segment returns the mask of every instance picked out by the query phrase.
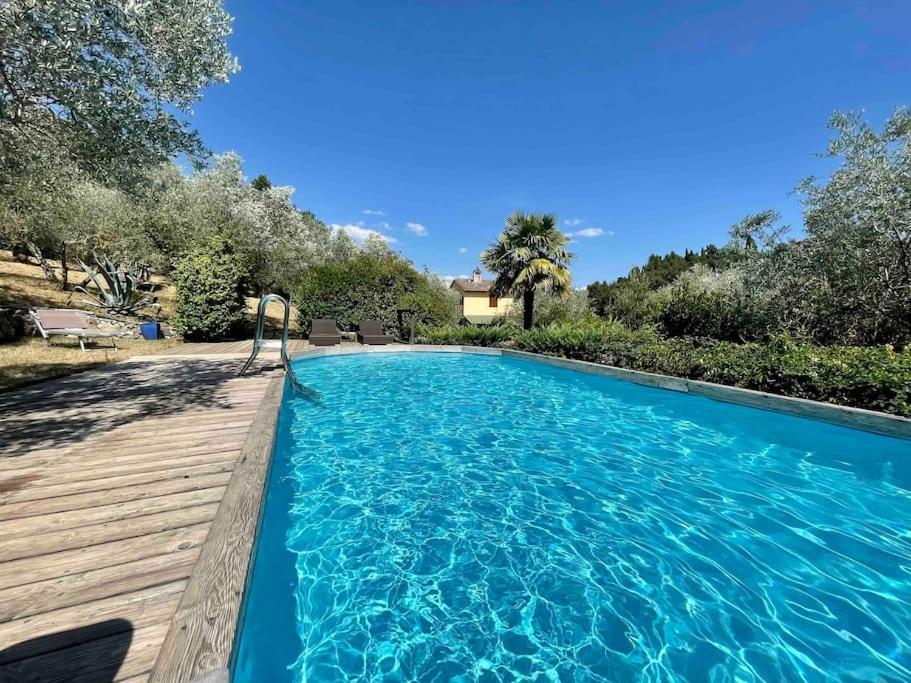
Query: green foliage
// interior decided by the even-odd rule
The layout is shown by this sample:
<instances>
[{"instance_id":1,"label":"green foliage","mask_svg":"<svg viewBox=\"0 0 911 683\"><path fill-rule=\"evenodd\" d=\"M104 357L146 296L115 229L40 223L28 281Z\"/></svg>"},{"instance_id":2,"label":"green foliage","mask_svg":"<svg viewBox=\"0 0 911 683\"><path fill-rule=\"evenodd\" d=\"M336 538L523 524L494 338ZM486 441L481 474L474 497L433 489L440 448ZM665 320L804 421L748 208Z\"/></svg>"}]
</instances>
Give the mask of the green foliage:
<instances>
[{"instance_id":1,"label":"green foliage","mask_svg":"<svg viewBox=\"0 0 911 683\"><path fill-rule=\"evenodd\" d=\"M702 265L715 270L731 267L744 257L731 249L709 245L698 252L688 250L682 255L673 252L660 256L652 253L644 266L631 268L629 274L611 282L594 282L587 287L590 306L598 315L618 320L633 328L655 323L667 300L667 293L663 290L670 285L682 274L697 265Z\"/></svg>"},{"instance_id":2,"label":"green foliage","mask_svg":"<svg viewBox=\"0 0 911 683\"><path fill-rule=\"evenodd\" d=\"M666 299L661 290L652 289L648 277L640 273L634 273L613 283L594 283L588 287L589 301L593 309L598 315L617 320L634 329L655 323Z\"/></svg>"},{"instance_id":3,"label":"green foliage","mask_svg":"<svg viewBox=\"0 0 911 683\"><path fill-rule=\"evenodd\" d=\"M273 186L271 182L265 174L260 174L255 178L251 181L250 186L254 189L258 191L264 191L269 189Z\"/></svg>"},{"instance_id":4,"label":"green foliage","mask_svg":"<svg viewBox=\"0 0 911 683\"><path fill-rule=\"evenodd\" d=\"M569 266L573 257L566 249L568 238L559 228L554 214L524 213L516 211L507 218L505 228L496 241L489 246L481 255L482 264L496 274L494 293L501 295L520 295L523 303L523 327L528 330L532 325L535 293L540 290L562 295L570 291L571 277Z\"/></svg>"},{"instance_id":5,"label":"green foliage","mask_svg":"<svg viewBox=\"0 0 911 683\"><path fill-rule=\"evenodd\" d=\"M633 327L658 321L667 335L700 335L722 340L750 340L783 333L813 344L835 345L911 344L911 109L898 109L879 131L873 129L856 114L834 114L829 125L836 133L829 146L829 155L842 163L824 182L810 177L797 186L804 203L804 237L787 240L788 227L779 225L780 215L769 209L746 217L730 227L731 244L723 249L708 247L699 254L652 256L646 265L611 283L594 283L588 287L592 308L600 315L616 318ZM733 272L739 281L734 289L715 288L707 277L695 283L689 274L702 265L722 277Z\"/></svg>"},{"instance_id":6,"label":"green foliage","mask_svg":"<svg viewBox=\"0 0 911 683\"><path fill-rule=\"evenodd\" d=\"M238 67L226 46L232 23L220 0L133 2L112 2L101 0L9 0L0 4L0 145L0 180L21 174L25 166L58 150L94 179L131 185L136 173L182 152L198 155L204 150L198 137L183 118L206 87L226 80Z\"/></svg>"},{"instance_id":7,"label":"green foliage","mask_svg":"<svg viewBox=\"0 0 911 683\"><path fill-rule=\"evenodd\" d=\"M766 250L773 249L782 243L784 237L789 231L789 226L775 226L782 216L776 211L768 209L758 213L747 216L732 226L729 230L734 248L744 252L754 252L758 250Z\"/></svg>"},{"instance_id":8,"label":"green foliage","mask_svg":"<svg viewBox=\"0 0 911 683\"><path fill-rule=\"evenodd\" d=\"M668 337L690 336L730 341L746 341L765 338L775 323L766 317L767 308L745 289L741 270L734 268L719 272L697 265L679 277L674 285L664 289L665 303L658 317L659 328Z\"/></svg>"},{"instance_id":9,"label":"green foliage","mask_svg":"<svg viewBox=\"0 0 911 683\"><path fill-rule=\"evenodd\" d=\"M653 331L646 329L632 332L620 323L600 320L591 320L586 322L564 322L524 331L514 338L515 348L526 351L563 356L593 362L597 362L611 343L625 341L654 339Z\"/></svg>"},{"instance_id":10,"label":"green foliage","mask_svg":"<svg viewBox=\"0 0 911 683\"><path fill-rule=\"evenodd\" d=\"M375 245L370 251L357 252L350 260L313 266L304 272L294 290L292 299L298 311L301 328L308 332L311 318L334 318L342 330L354 331L363 319L378 319L388 331L397 329L397 308L416 308L416 321L423 324L440 325L454 320L455 311L450 295L439 281L415 270L410 262L384 248Z\"/></svg>"},{"instance_id":11,"label":"green foliage","mask_svg":"<svg viewBox=\"0 0 911 683\"><path fill-rule=\"evenodd\" d=\"M766 341L741 344L687 339L662 339L649 329L632 332L619 323L590 322L554 324L527 331L510 326L449 326L420 330L419 341L425 343L503 347L600 363L623 368L676 376L902 415L911 417L911 349L898 351L888 346L873 347L817 346L798 343L783 335Z\"/></svg>"},{"instance_id":12,"label":"green foliage","mask_svg":"<svg viewBox=\"0 0 911 683\"><path fill-rule=\"evenodd\" d=\"M856 114L834 114L829 125L836 133L828 148L829 156L841 159L841 164L823 184L810 177L797 188L804 196L806 238L790 245L785 254L771 254L772 263L761 272L760 282L777 291L774 305L794 308L800 315L795 317L795 332L825 343L911 343L911 110L899 109L888 119L880 132L873 129Z\"/></svg>"},{"instance_id":13,"label":"green foliage","mask_svg":"<svg viewBox=\"0 0 911 683\"><path fill-rule=\"evenodd\" d=\"M399 297L398 308L414 310L414 322L421 325L444 324L458 319L461 312L458 294L437 277L425 271L417 281L413 291L405 293ZM407 335L404 330L400 330L400 334L404 339ZM410 325L410 318L405 325Z\"/></svg>"},{"instance_id":14,"label":"green foliage","mask_svg":"<svg viewBox=\"0 0 911 683\"><path fill-rule=\"evenodd\" d=\"M424 343L462 345L501 346L533 352L559 355L596 362L610 343L621 340L651 340L655 338L654 331L646 329L633 332L621 324L596 318L587 319L554 323L529 330L524 330L514 325L477 326L473 325L458 326L454 325L436 328L425 328L420 331L419 340Z\"/></svg>"},{"instance_id":15,"label":"green foliage","mask_svg":"<svg viewBox=\"0 0 911 683\"><path fill-rule=\"evenodd\" d=\"M586 291L572 290L562 295L546 291L537 294L534 299L533 308L533 326L537 327L553 323L584 320L596 317L589 307ZM518 327L523 326L524 306L520 300L509 308L505 316L508 322Z\"/></svg>"},{"instance_id":16,"label":"green foliage","mask_svg":"<svg viewBox=\"0 0 911 683\"><path fill-rule=\"evenodd\" d=\"M134 314L154 299L151 293L141 291L140 286L147 278L148 272L131 264L123 264L116 266L112 260L103 254L93 254L94 267L79 261L88 279L95 287L91 290L79 285L74 291L80 292L91 298L82 302L105 309L110 312L127 315Z\"/></svg>"},{"instance_id":17,"label":"green foliage","mask_svg":"<svg viewBox=\"0 0 911 683\"><path fill-rule=\"evenodd\" d=\"M436 327L422 327L418 332L417 338L420 343L448 345L496 346L512 341L520 330L509 325L451 325Z\"/></svg>"},{"instance_id":18,"label":"green foliage","mask_svg":"<svg viewBox=\"0 0 911 683\"><path fill-rule=\"evenodd\" d=\"M242 159L233 153L214 156L210 163L186 177L171 166L156 169L146 186L141 202L143 221L146 233L167 262L182 257L196 242L217 234L230 241L248 277L251 288L258 294L268 290L290 291L304 269L322 259L334 240L328 227L311 214L299 211L292 202L294 188L273 186L262 190L254 189L245 179Z\"/></svg>"},{"instance_id":19,"label":"green foliage","mask_svg":"<svg viewBox=\"0 0 911 683\"><path fill-rule=\"evenodd\" d=\"M823 347L796 343L786 337L779 337L769 342L740 344L721 342L699 345L687 340L658 340L644 344L617 343L608 346L600 362L630 369L654 372L837 404L853 406L907 416L911 415L911 350L896 351L890 347Z\"/></svg>"},{"instance_id":20,"label":"green foliage","mask_svg":"<svg viewBox=\"0 0 911 683\"><path fill-rule=\"evenodd\" d=\"M175 328L184 339L190 341L203 341L216 340L237 332L243 323L245 308L243 274L243 263L226 240L216 236L201 243L179 262L173 274L173 279L176 290L175 306L176 310Z\"/></svg>"}]
</instances>

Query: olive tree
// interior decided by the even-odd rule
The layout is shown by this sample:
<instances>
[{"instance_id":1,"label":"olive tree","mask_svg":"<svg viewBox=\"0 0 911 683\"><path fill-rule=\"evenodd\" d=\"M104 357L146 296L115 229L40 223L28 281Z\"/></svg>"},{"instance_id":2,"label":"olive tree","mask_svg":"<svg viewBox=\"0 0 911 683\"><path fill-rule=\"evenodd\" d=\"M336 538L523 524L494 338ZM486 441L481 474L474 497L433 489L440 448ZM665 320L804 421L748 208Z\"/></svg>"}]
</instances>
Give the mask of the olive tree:
<instances>
[{"instance_id":1,"label":"olive tree","mask_svg":"<svg viewBox=\"0 0 911 683\"><path fill-rule=\"evenodd\" d=\"M841 164L823 184L811 177L798 187L804 193L806 238L802 242L796 258L813 277L807 284L808 294L822 295L830 299L827 312L849 338L869 342L911 339L911 111L899 108L886 122L881 131L877 131L864 122L858 114L834 114L829 125L837 133L829 145L828 155L842 160Z\"/></svg>"},{"instance_id":2,"label":"olive tree","mask_svg":"<svg viewBox=\"0 0 911 683\"><path fill-rule=\"evenodd\" d=\"M185 119L204 87L225 81L239 66L226 47L232 21L219 0L7 0L0 4L0 176L18 176L29 159L57 149L91 176L107 182L130 183L138 171L182 152L197 156L204 150L197 134Z\"/></svg>"}]
</instances>

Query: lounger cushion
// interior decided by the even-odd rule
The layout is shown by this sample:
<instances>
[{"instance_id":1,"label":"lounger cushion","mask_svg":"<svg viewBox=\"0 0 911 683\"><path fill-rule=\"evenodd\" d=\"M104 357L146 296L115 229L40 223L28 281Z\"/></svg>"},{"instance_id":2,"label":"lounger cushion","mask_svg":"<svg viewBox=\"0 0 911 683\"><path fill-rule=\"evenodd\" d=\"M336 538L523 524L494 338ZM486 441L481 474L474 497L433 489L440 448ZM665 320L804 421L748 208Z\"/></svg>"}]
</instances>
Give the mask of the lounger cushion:
<instances>
[{"instance_id":1,"label":"lounger cushion","mask_svg":"<svg viewBox=\"0 0 911 683\"><path fill-rule=\"evenodd\" d=\"M360 323L357 338L360 343L365 344L388 344L393 341L393 337L385 334L381 324L378 320L366 319Z\"/></svg>"},{"instance_id":2,"label":"lounger cushion","mask_svg":"<svg viewBox=\"0 0 911 683\"><path fill-rule=\"evenodd\" d=\"M327 319L313 319L311 322L311 332L308 338L311 344L317 346L325 346L339 344L341 339L335 320Z\"/></svg>"},{"instance_id":3,"label":"lounger cushion","mask_svg":"<svg viewBox=\"0 0 911 683\"><path fill-rule=\"evenodd\" d=\"M55 309L37 308L32 313L46 334L88 337L111 337L118 336L114 333L102 331L90 322L87 314L83 311L72 309Z\"/></svg>"},{"instance_id":4,"label":"lounger cushion","mask_svg":"<svg viewBox=\"0 0 911 683\"><path fill-rule=\"evenodd\" d=\"M327 346L340 344L340 335L330 336L332 335L310 335L308 339L311 345L316 346Z\"/></svg>"},{"instance_id":5,"label":"lounger cushion","mask_svg":"<svg viewBox=\"0 0 911 683\"><path fill-rule=\"evenodd\" d=\"M383 345L392 343L394 340L392 336L388 335L365 335L358 333L357 337L359 342L362 344L375 345Z\"/></svg>"}]
</instances>

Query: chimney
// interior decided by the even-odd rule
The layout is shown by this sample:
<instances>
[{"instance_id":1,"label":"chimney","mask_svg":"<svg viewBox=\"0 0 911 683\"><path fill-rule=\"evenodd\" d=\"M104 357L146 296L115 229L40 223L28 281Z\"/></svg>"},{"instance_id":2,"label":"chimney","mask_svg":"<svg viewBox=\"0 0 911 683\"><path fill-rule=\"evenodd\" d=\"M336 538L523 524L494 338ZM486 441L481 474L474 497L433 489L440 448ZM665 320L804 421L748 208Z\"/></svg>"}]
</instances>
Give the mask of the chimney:
<instances>
[{"instance_id":1,"label":"chimney","mask_svg":"<svg viewBox=\"0 0 911 683\"><path fill-rule=\"evenodd\" d=\"M472 277L472 281L476 283L482 282L481 281L481 272L480 268L476 267L473 272Z\"/></svg>"}]
</instances>

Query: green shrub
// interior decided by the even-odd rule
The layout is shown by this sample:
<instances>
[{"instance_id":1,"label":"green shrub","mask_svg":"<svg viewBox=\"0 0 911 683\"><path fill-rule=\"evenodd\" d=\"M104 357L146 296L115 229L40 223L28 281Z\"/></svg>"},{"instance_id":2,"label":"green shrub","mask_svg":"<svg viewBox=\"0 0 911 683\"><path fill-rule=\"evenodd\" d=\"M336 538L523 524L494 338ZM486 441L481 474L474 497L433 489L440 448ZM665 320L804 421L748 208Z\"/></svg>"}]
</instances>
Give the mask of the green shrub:
<instances>
[{"instance_id":1,"label":"green shrub","mask_svg":"<svg viewBox=\"0 0 911 683\"><path fill-rule=\"evenodd\" d=\"M173 274L173 280L176 290L174 328L186 341L205 341L219 339L237 332L243 324L245 310L243 264L228 242L216 236L201 243L179 262Z\"/></svg>"},{"instance_id":2,"label":"green shrub","mask_svg":"<svg viewBox=\"0 0 911 683\"><path fill-rule=\"evenodd\" d=\"M658 317L658 323L664 334L670 337L693 336L729 341L745 341L762 336L762 326L754 320L754 315L739 301L734 301L717 292L695 291L688 287L674 287L667 302Z\"/></svg>"},{"instance_id":3,"label":"green shrub","mask_svg":"<svg viewBox=\"0 0 911 683\"><path fill-rule=\"evenodd\" d=\"M310 320L314 318L328 318L336 320L341 330L354 331L363 319L378 319L388 331L397 328L397 308L412 308L416 310L417 322L427 325L444 325L454 321L456 313L455 303L446 288L427 274L416 271L410 262L391 252L381 253L360 252L349 260L312 267L305 271L293 294L293 301L297 308L301 328L309 333Z\"/></svg>"},{"instance_id":4,"label":"green shrub","mask_svg":"<svg viewBox=\"0 0 911 683\"><path fill-rule=\"evenodd\" d=\"M637 340L642 341L654 338L652 332L646 328L634 333L620 323L595 319L575 322L557 323L519 333L514 337L515 348L526 351L556 355L595 362L599 360L607 347L613 342Z\"/></svg>"},{"instance_id":5,"label":"green shrub","mask_svg":"<svg viewBox=\"0 0 911 683\"><path fill-rule=\"evenodd\" d=\"M472 325L459 326L454 324L438 327L432 327L422 326L418 331L418 342L431 344L452 345L496 346L512 341L519 330L510 325L492 325L488 326Z\"/></svg>"},{"instance_id":6,"label":"green shrub","mask_svg":"<svg viewBox=\"0 0 911 683\"><path fill-rule=\"evenodd\" d=\"M797 343L785 336L761 342L737 343L686 338L660 339L649 327L633 332L618 323L601 321L560 323L524 331L508 326L449 326L421 330L419 340L426 343L509 347L521 350L596 362L623 368L676 376L907 416L911 416L911 347L899 352L890 347L817 346Z\"/></svg>"},{"instance_id":7,"label":"green shrub","mask_svg":"<svg viewBox=\"0 0 911 683\"><path fill-rule=\"evenodd\" d=\"M782 337L771 341L740 344L723 342L701 345L685 339L659 340L646 343L619 342L608 345L601 359L603 363L620 367L682 377L819 401L852 406L911 417L911 350L896 351L889 347L823 347L797 343Z\"/></svg>"}]
</instances>

